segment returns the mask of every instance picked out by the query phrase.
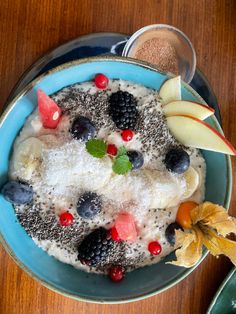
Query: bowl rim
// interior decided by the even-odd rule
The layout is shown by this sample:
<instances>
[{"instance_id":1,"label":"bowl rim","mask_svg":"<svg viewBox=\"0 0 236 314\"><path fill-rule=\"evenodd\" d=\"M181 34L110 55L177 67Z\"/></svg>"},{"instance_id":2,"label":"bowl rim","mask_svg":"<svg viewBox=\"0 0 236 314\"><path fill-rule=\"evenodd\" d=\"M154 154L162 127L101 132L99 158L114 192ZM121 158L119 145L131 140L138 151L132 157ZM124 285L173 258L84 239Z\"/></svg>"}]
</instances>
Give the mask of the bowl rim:
<instances>
[{"instance_id":1,"label":"bowl rim","mask_svg":"<svg viewBox=\"0 0 236 314\"><path fill-rule=\"evenodd\" d=\"M19 260L12 249L11 249L0 230L0 242L4 248L18 266L23 270L31 277L49 289L64 296L66 296L79 301L83 301L91 303L104 304L117 304L128 303L145 299L163 292L177 284L185 278L191 273L192 273L208 254L208 250L205 251L198 263L191 268L186 269L186 272L177 279L173 279L164 287L135 296L118 300L107 299L99 300L93 297L81 297L75 294L69 292L60 287L49 283L30 270L24 263ZM171 78L175 76L172 73L163 71L156 66L151 65L146 62L131 58L116 56L99 56L95 57L83 58L65 63L45 72L25 86L20 93L17 94L13 99L6 103L5 109L0 117L0 128L1 128L5 120L19 100L38 83L47 76L62 70L78 65L93 62L105 62L109 61L114 62L122 62L139 66L146 69L164 74ZM224 203L227 210L229 207L232 190L232 168L230 155L224 155L226 159L228 176L226 189L227 193ZM207 105L203 98L190 86L185 82L181 80L181 84L192 94L196 97L202 100L203 103ZM215 116L211 117L218 131L222 134L224 134Z\"/></svg>"}]
</instances>

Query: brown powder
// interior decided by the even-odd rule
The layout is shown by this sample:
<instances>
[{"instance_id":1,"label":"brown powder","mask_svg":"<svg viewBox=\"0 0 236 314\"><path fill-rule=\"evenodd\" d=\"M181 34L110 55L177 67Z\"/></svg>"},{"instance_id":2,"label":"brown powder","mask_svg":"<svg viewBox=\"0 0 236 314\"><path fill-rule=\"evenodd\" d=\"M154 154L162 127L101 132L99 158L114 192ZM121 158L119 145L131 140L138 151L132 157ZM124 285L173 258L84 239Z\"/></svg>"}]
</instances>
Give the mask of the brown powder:
<instances>
[{"instance_id":1,"label":"brown powder","mask_svg":"<svg viewBox=\"0 0 236 314\"><path fill-rule=\"evenodd\" d=\"M135 58L151 63L158 66L161 70L170 72L177 75L179 74L177 57L175 49L171 44L164 39L158 38L151 38L141 43L140 46L137 42L137 46L136 51L134 55Z\"/></svg>"}]
</instances>

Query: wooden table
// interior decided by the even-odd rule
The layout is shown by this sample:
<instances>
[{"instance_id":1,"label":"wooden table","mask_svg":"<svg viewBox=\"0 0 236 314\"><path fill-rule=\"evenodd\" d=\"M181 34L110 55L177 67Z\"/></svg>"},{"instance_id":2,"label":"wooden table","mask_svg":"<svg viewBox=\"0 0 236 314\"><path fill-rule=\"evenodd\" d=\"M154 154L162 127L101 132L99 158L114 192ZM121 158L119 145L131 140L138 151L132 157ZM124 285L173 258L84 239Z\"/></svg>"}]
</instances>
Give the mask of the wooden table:
<instances>
[{"instance_id":1,"label":"wooden table","mask_svg":"<svg viewBox=\"0 0 236 314\"><path fill-rule=\"evenodd\" d=\"M10 91L24 70L34 61L48 50L82 34L101 31L110 31L131 33L145 25L156 23L162 23L171 24L183 30L191 39L196 49L198 66L202 69L208 78L218 98L222 114L224 131L231 142L236 146L236 13L236 0L200 0L196 1L182 0L88 0L40 0L2 0L0 8L0 72L1 76L0 91L0 102L1 108ZM208 256L200 266L189 276L179 284L160 295L135 303L120 305L93 305L75 301L52 292L40 285L21 270L1 247L0 252L0 314L68 313L91 314L102 314L141 313L145 314L166 313L204 313L219 285L232 266L226 258L222 257L218 259ZM236 216L236 184L235 183L230 212ZM236 169L236 158L233 162L234 172Z\"/></svg>"}]
</instances>

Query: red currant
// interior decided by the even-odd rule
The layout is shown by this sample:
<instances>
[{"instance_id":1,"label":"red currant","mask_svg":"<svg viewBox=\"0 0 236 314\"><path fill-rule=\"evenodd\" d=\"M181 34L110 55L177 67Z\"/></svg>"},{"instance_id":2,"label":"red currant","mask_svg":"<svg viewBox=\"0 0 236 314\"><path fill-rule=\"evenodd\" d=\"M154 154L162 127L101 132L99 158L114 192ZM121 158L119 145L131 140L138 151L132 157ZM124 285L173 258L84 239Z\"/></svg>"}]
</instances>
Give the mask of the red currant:
<instances>
[{"instance_id":1,"label":"red currant","mask_svg":"<svg viewBox=\"0 0 236 314\"><path fill-rule=\"evenodd\" d=\"M60 222L61 226L68 226L72 224L74 219L73 215L71 213L67 212L62 212L64 213L60 214Z\"/></svg>"},{"instance_id":2,"label":"red currant","mask_svg":"<svg viewBox=\"0 0 236 314\"><path fill-rule=\"evenodd\" d=\"M124 142L125 141L127 142L132 140L133 136L133 132L129 129L125 130L124 130L121 132L121 136Z\"/></svg>"},{"instance_id":3,"label":"red currant","mask_svg":"<svg viewBox=\"0 0 236 314\"><path fill-rule=\"evenodd\" d=\"M94 79L96 87L100 89L104 89L107 88L109 80L104 74L99 73L95 75L95 79Z\"/></svg>"},{"instance_id":4,"label":"red currant","mask_svg":"<svg viewBox=\"0 0 236 314\"><path fill-rule=\"evenodd\" d=\"M108 154L112 156L116 156L117 154L118 149L117 148L114 144L108 144L107 149L107 154Z\"/></svg>"},{"instance_id":5,"label":"red currant","mask_svg":"<svg viewBox=\"0 0 236 314\"><path fill-rule=\"evenodd\" d=\"M150 242L148 246L148 248L149 252L153 255L159 255L161 253L162 249L162 248L159 242L155 241L151 242Z\"/></svg>"},{"instance_id":6,"label":"red currant","mask_svg":"<svg viewBox=\"0 0 236 314\"><path fill-rule=\"evenodd\" d=\"M109 272L110 279L115 282L117 282L121 281L124 277L124 272L125 274L123 267L119 266L112 266Z\"/></svg>"},{"instance_id":7,"label":"red currant","mask_svg":"<svg viewBox=\"0 0 236 314\"><path fill-rule=\"evenodd\" d=\"M111 237L113 241L120 242L121 240L117 231L115 227L112 227L111 230Z\"/></svg>"}]
</instances>

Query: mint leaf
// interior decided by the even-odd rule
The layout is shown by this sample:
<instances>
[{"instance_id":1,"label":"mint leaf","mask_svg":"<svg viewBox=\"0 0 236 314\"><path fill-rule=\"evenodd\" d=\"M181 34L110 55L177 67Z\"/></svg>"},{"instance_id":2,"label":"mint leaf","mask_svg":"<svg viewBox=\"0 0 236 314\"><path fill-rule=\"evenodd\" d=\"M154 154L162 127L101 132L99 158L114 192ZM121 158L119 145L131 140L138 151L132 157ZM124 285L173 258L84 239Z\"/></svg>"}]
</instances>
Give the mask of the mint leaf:
<instances>
[{"instance_id":1,"label":"mint leaf","mask_svg":"<svg viewBox=\"0 0 236 314\"><path fill-rule=\"evenodd\" d=\"M96 139L92 139L86 142L86 148L89 154L90 154L94 157L99 158L101 158L105 156L107 147L106 143L102 140Z\"/></svg>"},{"instance_id":2,"label":"mint leaf","mask_svg":"<svg viewBox=\"0 0 236 314\"><path fill-rule=\"evenodd\" d=\"M123 146L122 146L118 149L117 156L118 157L128 154L127 153L127 151L125 147Z\"/></svg>"},{"instance_id":3,"label":"mint leaf","mask_svg":"<svg viewBox=\"0 0 236 314\"><path fill-rule=\"evenodd\" d=\"M117 174L124 174L128 172L132 169L132 165L130 161L129 162L129 157L127 155L123 155L118 157L117 157L114 162L112 168L114 173L115 172Z\"/></svg>"}]
</instances>

